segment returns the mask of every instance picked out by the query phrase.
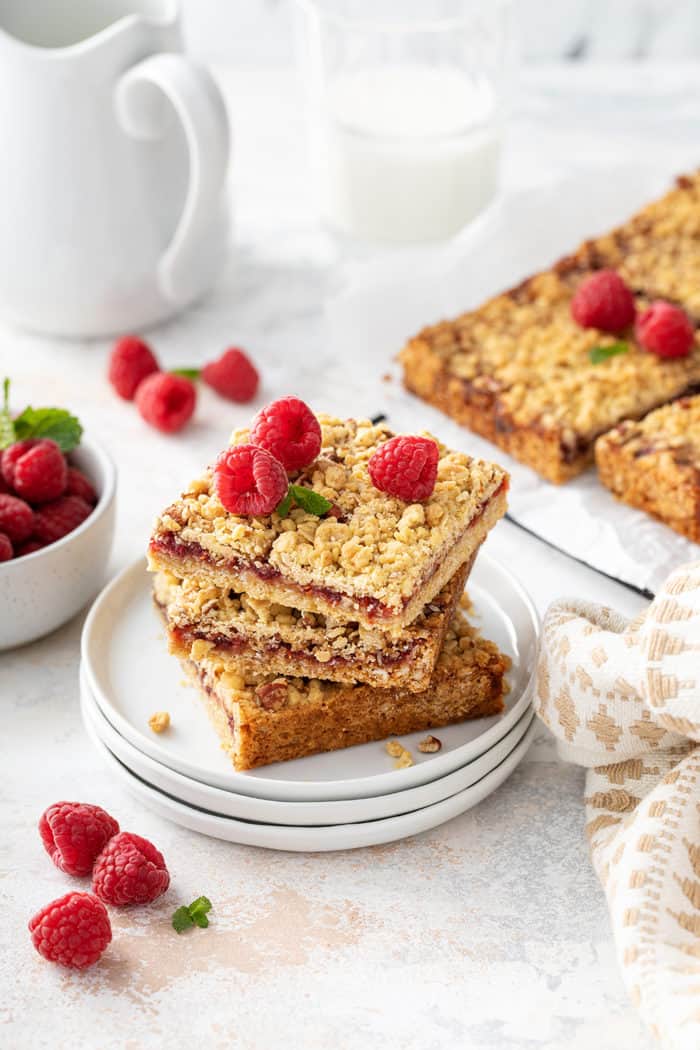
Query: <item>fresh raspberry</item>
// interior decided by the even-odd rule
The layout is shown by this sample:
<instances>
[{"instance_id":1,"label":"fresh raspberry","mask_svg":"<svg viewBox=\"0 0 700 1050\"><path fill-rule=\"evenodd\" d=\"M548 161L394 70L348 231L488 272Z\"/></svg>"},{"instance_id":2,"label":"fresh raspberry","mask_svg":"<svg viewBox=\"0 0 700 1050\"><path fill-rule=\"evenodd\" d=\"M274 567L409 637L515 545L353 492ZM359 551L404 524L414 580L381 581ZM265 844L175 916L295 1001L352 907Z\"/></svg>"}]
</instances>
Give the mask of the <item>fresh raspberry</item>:
<instances>
[{"instance_id":1,"label":"fresh raspberry","mask_svg":"<svg viewBox=\"0 0 700 1050\"><path fill-rule=\"evenodd\" d=\"M12 491L14 488L14 472L17 461L29 450L40 444L40 439L26 439L14 443L4 450L0 463L0 472L4 480Z\"/></svg>"},{"instance_id":2,"label":"fresh raspberry","mask_svg":"<svg viewBox=\"0 0 700 1050\"><path fill-rule=\"evenodd\" d=\"M635 313L635 302L631 291L616 271L607 269L592 274L581 282L571 301L571 313L577 324L584 328L596 328L604 332L618 333L634 321Z\"/></svg>"},{"instance_id":3,"label":"fresh raspberry","mask_svg":"<svg viewBox=\"0 0 700 1050\"><path fill-rule=\"evenodd\" d=\"M34 538L30 538L30 539L18 545L15 549L15 558L26 556L44 548L46 544Z\"/></svg>"},{"instance_id":4,"label":"fresh raspberry","mask_svg":"<svg viewBox=\"0 0 700 1050\"><path fill-rule=\"evenodd\" d=\"M694 329L688 317L682 309L664 301L655 301L638 317L635 327L635 334L638 342L647 350L663 357L672 358L687 356L693 347L694 339Z\"/></svg>"},{"instance_id":5,"label":"fresh raspberry","mask_svg":"<svg viewBox=\"0 0 700 1050\"><path fill-rule=\"evenodd\" d=\"M67 466L65 458L58 445L53 440L43 439L14 462L13 475L13 483L16 494L33 503L41 503L56 499L65 492L67 477Z\"/></svg>"},{"instance_id":6,"label":"fresh raspberry","mask_svg":"<svg viewBox=\"0 0 700 1050\"><path fill-rule=\"evenodd\" d=\"M91 873L96 859L110 839L119 832L119 824L105 810L96 805L73 802L58 802L48 808L41 816L38 827L44 847L54 863L64 873L74 876L85 876Z\"/></svg>"},{"instance_id":7,"label":"fresh raspberry","mask_svg":"<svg viewBox=\"0 0 700 1050\"><path fill-rule=\"evenodd\" d=\"M136 336L124 336L115 344L110 355L108 370L108 379L119 396L126 400L132 400L140 383L148 376L159 371L159 366L154 354L148 345Z\"/></svg>"},{"instance_id":8,"label":"fresh raspberry","mask_svg":"<svg viewBox=\"0 0 700 1050\"><path fill-rule=\"evenodd\" d=\"M97 495L93 486L87 477L80 471L73 467L68 467L67 476L67 482L65 494L79 496L87 502L94 505L97 501Z\"/></svg>"},{"instance_id":9,"label":"fresh raspberry","mask_svg":"<svg viewBox=\"0 0 700 1050\"><path fill-rule=\"evenodd\" d=\"M81 970L90 966L98 960L112 939L111 925L106 909L100 900L91 894L82 892L71 892L47 905L34 915L28 925L34 947L46 960Z\"/></svg>"},{"instance_id":10,"label":"fresh raspberry","mask_svg":"<svg viewBox=\"0 0 700 1050\"><path fill-rule=\"evenodd\" d=\"M368 462L368 471L373 484L378 489L410 503L427 500L431 495L435 485L439 455L438 446L434 440L418 436L398 436L390 439L379 447Z\"/></svg>"},{"instance_id":11,"label":"fresh raspberry","mask_svg":"<svg viewBox=\"0 0 700 1050\"><path fill-rule=\"evenodd\" d=\"M0 562L8 561L13 558L13 546L8 536L0 531Z\"/></svg>"},{"instance_id":12,"label":"fresh raspberry","mask_svg":"<svg viewBox=\"0 0 700 1050\"><path fill-rule=\"evenodd\" d=\"M257 413L250 428L250 441L271 453L284 467L288 472L295 472L307 466L315 460L320 451L322 439L320 424L311 409L301 400L291 395L272 402Z\"/></svg>"},{"instance_id":13,"label":"fresh raspberry","mask_svg":"<svg viewBox=\"0 0 700 1050\"><path fill-rule=\"evenodd\" d=\"M93 508L80 497L76 496L63 496L58 499L43 505L35 512L34 527L34 536L46 545L55 542L74 530L89 516Z\"/></svg>"},{"instance_id":14,"label":"fresh raspberry","mask_svg":"<svg viewBox=\"0 0 700 1050\"><path fill-rule=\"evenodd\" d=\"M273 455L264 449L252 444L228 447L217 458L214 469L214 485L221 504L231 513L246 516L271 514L287 493L289 485L284 467Z\"/></svg>"},{"instance_id":15,"label":"fresh raspberry","mask_svg":"<svg viewBox=\"0 0 700 1050\"><path fill-rule=\"evenodd\" d=\"M170 878L163 856L149 841L133 833L122 832L111 838L97 859L93 871L93 890L102 901L115 906L137 903L149 903L164 893L169 886Z\"/></svg>"},{"instance_id":16,"label":"fresh raspberry","mask_svg":"<svg viewBox=\"0 0 700 1050\"><path fill-rule=\"evenodd\" d=\"M259 373L245 352L238 348L230 348L223 353L219 359L204 366L201 375L204 381L223 397L239 403L245 403L250 401L255 397L259 383Z\"/></svg>"},{"instance_id":17,"label":"fresh raspberry","mask_svg":"<svg viewBox=\"0 0 700 1050\"><path fill-rule=\"evenodd\" d=\"M0 494L0 530L9 538L13 545L19 544L25 540L32 534L34 525L34 513L28 503L12 495Z\"/></svg>"},{"instance_id":18,"label":"fresh raspberry","mask_svg":"<svg viewBox=\"0 0 700 1050\"><path fill-rule=\"evenodd\" d=\"M135 398L137 407L142 417L150 424L163 433L173 433L182 429L191 417L195 409L196 399L195 385L187 378L169 373L157 373L147 377L139 386Z\"/></svg>"},{"instance_id":19,"label":"fresh raspberry","mask_svg":"<svg viewBox=\"0 0 700 1050\"><path fill-rule=\"evenodd\" d=\"M0 473L0 494L12 494L12 490ZM0 464L1 462L1 455L0 457Z\"/></svg>"}]
</instances>

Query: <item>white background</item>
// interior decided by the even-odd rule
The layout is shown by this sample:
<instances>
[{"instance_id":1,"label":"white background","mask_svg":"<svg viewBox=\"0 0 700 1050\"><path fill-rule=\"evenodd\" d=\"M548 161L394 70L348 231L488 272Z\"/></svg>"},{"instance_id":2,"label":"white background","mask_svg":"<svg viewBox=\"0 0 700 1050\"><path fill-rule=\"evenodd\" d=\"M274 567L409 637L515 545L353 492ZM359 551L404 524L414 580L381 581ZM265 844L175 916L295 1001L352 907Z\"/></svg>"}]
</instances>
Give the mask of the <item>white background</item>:
<instances>
[{"instance_id":1,"label":"white background","mask_svg":"<svg viewBox=\"0 0 700 1050\"><path fill-rule=\"evenodd\" d=\"M514 0L513 9L516 30L524 60L530 61L576 57L584 60L634 58L691 58L700 56L700 3L694 0L530 0ZM202 57L224 60L240 67L290 63L293 59L293 10L296 0L182 0L187 42L191 50Z\"/></svg>"}]
</instances>

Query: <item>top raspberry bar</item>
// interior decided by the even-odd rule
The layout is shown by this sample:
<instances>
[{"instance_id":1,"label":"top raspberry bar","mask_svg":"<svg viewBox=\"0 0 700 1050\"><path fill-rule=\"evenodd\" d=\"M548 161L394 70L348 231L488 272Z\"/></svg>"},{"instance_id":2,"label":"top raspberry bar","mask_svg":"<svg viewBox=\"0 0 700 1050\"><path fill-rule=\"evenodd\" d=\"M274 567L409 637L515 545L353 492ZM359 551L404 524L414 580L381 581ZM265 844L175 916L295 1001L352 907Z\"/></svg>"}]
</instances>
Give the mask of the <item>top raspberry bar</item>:
<instances>
[{"instance_id":1,"label":"top raspberry bar","mask_svg":"<svg viewBox=\"0 0 700 1050\"><path fill-rule=\"evenodd\" d=\"M675 188L609 234L586 242L548 271L536 275L455 320L426 328L404 348L401 355L407 387L558 484L577 474L592 461L594 440L626 418L636 418L700 386L700 338L687 358L663 359L640 348L630 329L618 337L579 327L571 317L571 299L582 280L599 269L614 268L633 290L638 311L642 309L659 296L682 305L696 325L700 320L700 174L679 179ZM589 356L591 349L620 339L629 345L627 352L593 364Z\"/></svg>"},{"instance_id":2,"label":"top raspberry bar","mask_svg":"<svg viewBox=\"0 0 700 1050\"><path fill-rule=\"evenodd\" d=\"M439 445L438 473L434 490L427 502L410 504L376 489L369 478L367 463L375 450L393 435L386 427L366 421L341 420L321 415L322 445L318 458L296 478L296 484L309 486L332 502L334 517L319 518L297 507L284 519L276 514L246 518L226 512L215 493L210 469L159 517L149 547L149 567L179 576L196 575L217 585L292 607L346 619L393 634L410 624L476 550L496 521L505 513L508 476L500 467ZM232 445L247 441L247 429L233 433Z\"/></svg>"}]
</instances>

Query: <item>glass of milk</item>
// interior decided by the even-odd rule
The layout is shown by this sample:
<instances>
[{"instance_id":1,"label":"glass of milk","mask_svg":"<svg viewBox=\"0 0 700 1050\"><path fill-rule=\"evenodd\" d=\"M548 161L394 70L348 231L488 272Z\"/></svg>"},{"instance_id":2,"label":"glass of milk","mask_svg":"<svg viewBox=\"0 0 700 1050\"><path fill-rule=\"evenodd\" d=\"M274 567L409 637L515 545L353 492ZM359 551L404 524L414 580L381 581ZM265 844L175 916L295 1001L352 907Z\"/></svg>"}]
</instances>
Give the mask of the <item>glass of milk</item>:
<instances>
[{"instance_id":1,"label":"glass of milk","mask_svg":"<svg viewBox=\"0 0 700 1050\"><path fill-rule=\"evenodd\" d=\"M393 243L436 240L452 236L483 210L496 194L503 127L503 88L508 65L508 0L299 0L306 16L301 55L309 92L313 154L322 219L332 230L362 241Z\"/></svg>"}]
</instances>

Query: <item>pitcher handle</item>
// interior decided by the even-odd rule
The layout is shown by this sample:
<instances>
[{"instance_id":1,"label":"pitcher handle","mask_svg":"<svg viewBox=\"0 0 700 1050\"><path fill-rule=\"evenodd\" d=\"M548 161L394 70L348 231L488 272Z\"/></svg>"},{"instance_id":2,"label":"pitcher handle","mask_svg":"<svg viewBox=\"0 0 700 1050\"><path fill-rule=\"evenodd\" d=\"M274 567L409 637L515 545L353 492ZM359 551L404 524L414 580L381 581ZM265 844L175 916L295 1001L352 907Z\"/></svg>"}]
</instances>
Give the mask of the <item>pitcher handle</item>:
<instances>
[{"instance_id":1,"label":"pitcher handle","mask_svg":"<svg viewBox=\"0 0 700 1050\"><path fill-rule=\"evenodd\" d=\"M203 291L207 281L202 272L198 247L211 229L212 217L216 214L226 175L230 141L229 124L225 104L219 88L208 70L179 54L161 53L150 56L125 72L117 84L115 101L118 118L126 133L139 140L152 140L161 137L166 129L169 114L163 103L163 95L169 100L183 127L189 155L189 180L183 209L170 243L158 262L158 280L163 295L175 304L184 305Z\"/></svg>"}]
</instances>

